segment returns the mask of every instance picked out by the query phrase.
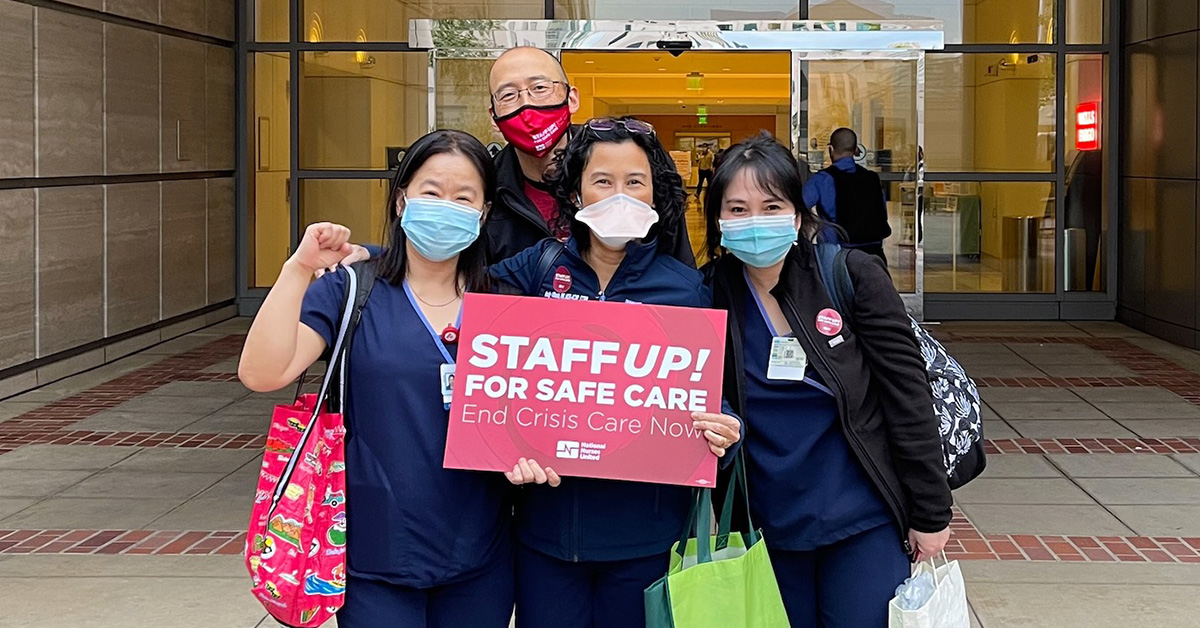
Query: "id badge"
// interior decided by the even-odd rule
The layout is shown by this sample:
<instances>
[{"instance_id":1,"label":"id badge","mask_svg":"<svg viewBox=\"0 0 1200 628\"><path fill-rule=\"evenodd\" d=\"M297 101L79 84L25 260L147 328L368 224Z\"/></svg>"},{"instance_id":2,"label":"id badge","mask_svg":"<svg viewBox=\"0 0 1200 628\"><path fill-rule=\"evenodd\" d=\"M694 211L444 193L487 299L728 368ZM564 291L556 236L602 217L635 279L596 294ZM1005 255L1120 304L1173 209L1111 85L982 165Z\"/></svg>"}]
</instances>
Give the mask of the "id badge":
<instances>
[{"instance_id":1,"label":"id badge","mask_svg":"<svg viewBox=\"0 0 1200 628\"><path fill-rule=\"evenodd\" d=\"M446 409L449 409L451 404L455 376L456 364L450 363L443 363L440 367L440 385L442 398Z\"/></svg>"},{"instance_id":2,"label":"id badge","mask_svg":"<svg viewBox=\"0 0 1200 628\"><path fill-rule=\"evenodd\" d=\"M775 337L772 341L771 352L766 376L771 380L803 381L807 364L807 356L796 337Z\"/></svg>"}]
</instances>

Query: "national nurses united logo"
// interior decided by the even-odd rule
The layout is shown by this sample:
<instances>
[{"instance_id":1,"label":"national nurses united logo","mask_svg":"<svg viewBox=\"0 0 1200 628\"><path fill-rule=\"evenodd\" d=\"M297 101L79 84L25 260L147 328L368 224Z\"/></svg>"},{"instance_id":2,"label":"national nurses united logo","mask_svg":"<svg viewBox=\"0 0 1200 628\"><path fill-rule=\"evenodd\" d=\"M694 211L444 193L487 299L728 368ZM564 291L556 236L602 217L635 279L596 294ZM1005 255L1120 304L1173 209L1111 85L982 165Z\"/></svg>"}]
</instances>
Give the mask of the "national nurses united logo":
<instances>
[{"instance_id":1,"label":"national nurses united logo","mask_svg":"<svg viewBox=\"0 0 1200 628\"><path fill-rule=\"evenodd\" d=\"M572 286L572 278L568 269L564 266L558 266L554 272L553 283L553 287L554 291L561 294L569 291Z\"/></svg>"},{"instance_id":2,"label":"national nurses united logo","mask_svg":"<svg viewBox=\"0 0 1200 628\"><path fill-rule=\"evenodd\" d=\"M556 457L562 459L578 459L580 451L580 443L577 441L570 441L562 440L557 443Z\"/></svg>"}]
</instances>

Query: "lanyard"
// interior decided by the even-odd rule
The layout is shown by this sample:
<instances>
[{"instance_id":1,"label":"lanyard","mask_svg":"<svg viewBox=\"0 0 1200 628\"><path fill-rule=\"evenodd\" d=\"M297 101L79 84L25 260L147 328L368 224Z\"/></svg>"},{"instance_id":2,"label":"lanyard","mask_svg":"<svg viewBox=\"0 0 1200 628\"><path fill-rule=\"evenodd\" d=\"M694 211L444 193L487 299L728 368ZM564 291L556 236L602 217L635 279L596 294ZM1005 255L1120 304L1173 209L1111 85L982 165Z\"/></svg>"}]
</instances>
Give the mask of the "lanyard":
<instances>
[{"instance_id":1,"label":"lanyard","mask_svg":"<svg viewBox=\"0 0 1200 628\"><path fill-rule=\"evenodd\" d=\"M753 297L758 310L772 338L780 337L765 309L764 305L748 275L748 271L743 269L744 276L749 292ZM835 396L831 389L806 374L803 381L807 384L820 391L831 396ZM795 333L790 335L794 337Z\"/></svg>"},{"instance_id":2,"label":"lanyard","mask_svg":"<svg viewBox=\"0 0 1200 628\"><path fill-rule=\"evenodd\" d=\"M403 283L404 289L411 305L444 358L447 364L453 364L456 362L447 349L440 334L436 332L422 311L407 279ZM456 321L455 328L461 328L462 309L460 305L459 312Z\"/></svg>"}]
</instances>

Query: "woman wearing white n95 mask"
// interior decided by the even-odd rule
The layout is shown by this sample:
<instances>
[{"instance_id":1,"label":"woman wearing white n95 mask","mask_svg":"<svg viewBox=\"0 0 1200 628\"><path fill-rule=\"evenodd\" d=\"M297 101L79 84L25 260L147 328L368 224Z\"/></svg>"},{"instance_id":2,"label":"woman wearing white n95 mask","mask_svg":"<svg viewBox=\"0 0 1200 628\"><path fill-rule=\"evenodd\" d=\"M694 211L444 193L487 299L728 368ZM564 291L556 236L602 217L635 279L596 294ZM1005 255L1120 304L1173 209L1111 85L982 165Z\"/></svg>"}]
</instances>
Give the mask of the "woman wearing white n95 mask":
<instances>
[{"instance_id":1,"label":"woman wearing white n95 mask","mask_svg":"<svg viewBox=\"0 0 1200 628\"><path fill-rule=\"evenodd\" d=\"M682 217L686 192L673 164L649 125L631 118L590 120L574 135L559 158L550 181L571 235L566 245L549 239L491 268L492 276L522 295L579 300L605 300L708 308L711 300L698 271L673 258L659 233ZM678 539L693 503L691 489L685 487L574 478L560 479L552 469L522 458L507 475L514 484L528 484L517 497L517 628L638 628L645 625L642 591L666 572L671 544ZM740 421L726 413L693 413L694 426L705 434L711 450L725 462L731 460L741 435Z\"/></svg>"},{"instance_id":2,"label":"woman wearing white n95 mask","mask_svg":"<svg viewBox=\"0 0 1200 628\"><path fill-rule=\"evenodd\" d=\"M513 558L511 536L511 486L501 475L442 469L449 413L443 390L450 380L456 353L457 324L464 292L489 290L479 229L495 193L495 175L491 158L477 139L458 131L437 131L415 142L400 165L386 206L387 228L374 283L349 346L346 407L346 541L339 544L330 539L320 551L347 553L346 598L336 618L342 628L466 626L492 628L508 627L513 605ZM346 227L323 223L309 226L295 254L289 259L259 312L248 335L238 372L244 384L257 391L276 390L295 380L334 341L348 284L346 272L330 272L310 284L314 272L335 265L351 251Z\"/></svg>"}]
</instances>

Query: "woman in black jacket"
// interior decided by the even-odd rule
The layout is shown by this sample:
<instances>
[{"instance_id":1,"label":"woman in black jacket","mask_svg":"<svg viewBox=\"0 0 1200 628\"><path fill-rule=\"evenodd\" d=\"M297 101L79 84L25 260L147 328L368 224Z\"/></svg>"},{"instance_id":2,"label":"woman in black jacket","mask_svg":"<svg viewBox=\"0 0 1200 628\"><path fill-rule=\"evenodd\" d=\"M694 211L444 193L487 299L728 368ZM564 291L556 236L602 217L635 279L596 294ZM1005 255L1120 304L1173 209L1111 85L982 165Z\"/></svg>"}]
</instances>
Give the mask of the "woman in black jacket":
<instances>
[{"instance_id":1,"label":"woman in black jacket","mask_svg":"<svg viewBox=\"0 0 1200 628\"><path fill-rule=\"evenodd\" d=\"M711 263L706 270L712 283L715 305L729 311L725 396L746 423L743 447L747 457L751 513L770 546L772 561L793 627L882 628L887 624L887 605L897 585L910 573L910 559L923 560L941 552L948 539L952 500L942 462L938 428L921 357L900 298L880 261L854 250L846 261L856 292L851 312L838 312L822 282L812 239L824 226L803 206L798 165L787 149L765 135L732 147L715 175L705 207Z\"/></svg>"}]
</instances>

